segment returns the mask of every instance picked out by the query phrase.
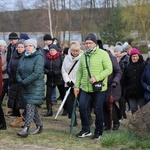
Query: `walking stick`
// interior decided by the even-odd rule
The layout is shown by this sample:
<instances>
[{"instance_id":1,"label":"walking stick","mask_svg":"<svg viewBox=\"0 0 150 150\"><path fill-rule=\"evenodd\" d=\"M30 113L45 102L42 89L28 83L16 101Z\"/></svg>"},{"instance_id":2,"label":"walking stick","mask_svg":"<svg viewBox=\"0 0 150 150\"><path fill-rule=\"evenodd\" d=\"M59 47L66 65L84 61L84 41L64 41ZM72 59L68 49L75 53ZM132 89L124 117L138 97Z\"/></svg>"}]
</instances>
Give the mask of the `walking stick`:
<instances>
[{"instance_id":1,"label":"walking stick","mask_svg":"<svg viewBox=\"0 0 150 150\"><path fill-rule=\"evenodd\" d=\"M75 117L76 110L77 98L78 93L74 93L75 95L75 97L73 105L72 115L71 119L70 132L70 137L72 137L73 128L75 120L76 115Z\"/></svg>"},{"instance_id":2,"label":"walking stick","mask_svg":"<svg viewBox=\"0 0 150 150\"><path fill-rule=\"evenodd\" d=\"M110 111L110 130L112 127L112 120L113 110L113 106L114 98L112 94L112 88L111 88L109 100L108 103L109 101Z\"/></svg>"},{"instance_id":3,"label":"walking stick","mask_svg":"<svg viewBox=\"0 0 150 150\"><path fill-rule=\"evenodd\" d=\"M56 120L58 116L64 105L69 94L71 89L71 86L66 92L65 96L56 114L55 118Z\"/></svg>"}]
</instances>

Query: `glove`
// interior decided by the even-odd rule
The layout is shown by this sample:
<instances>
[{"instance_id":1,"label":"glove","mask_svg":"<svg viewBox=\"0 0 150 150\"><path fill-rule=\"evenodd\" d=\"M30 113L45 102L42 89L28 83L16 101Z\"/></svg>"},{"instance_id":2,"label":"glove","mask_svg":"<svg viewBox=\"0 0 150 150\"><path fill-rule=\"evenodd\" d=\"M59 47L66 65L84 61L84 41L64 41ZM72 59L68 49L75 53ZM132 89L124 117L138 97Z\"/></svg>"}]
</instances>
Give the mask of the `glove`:
<instances>
[{"instance_id":1,"label":"glove","mask_svg":"<svg viewBox=\"0 0 150 150\"><path fill-rule=\"evenodd\" d=\"M116 88L117 84L117 83L113 81L111 85L112 88Z\"/></svg>"},{"instance_id":2,"label":"glove","mask_svg":"<svg viewBox=\"0 0 150 150\"><path fill-rule=\"evenodd\" d=\"M150 91L150 86L147 86L147 90Z\"/></svg>"},{"instance_id":3,"label":"glove","mask_svg":"<svg viewBox=\"0 0 150 150\"><path fill-rule=\"evenodd\" d=\"M50 76L54 76L55 74L55 72L53 71L49 71L48 74Z\"/></svg>"},{"instance_id":4,"label":"glove","mask_svg":"<svg viewBox=\"0 0 150 150\"><path fill-rule=\"evenodd\" d=\"M75 84L71 81L72 82L67 82L68 87L73 87L74 85Z\"/></svg>"}]
</instances>

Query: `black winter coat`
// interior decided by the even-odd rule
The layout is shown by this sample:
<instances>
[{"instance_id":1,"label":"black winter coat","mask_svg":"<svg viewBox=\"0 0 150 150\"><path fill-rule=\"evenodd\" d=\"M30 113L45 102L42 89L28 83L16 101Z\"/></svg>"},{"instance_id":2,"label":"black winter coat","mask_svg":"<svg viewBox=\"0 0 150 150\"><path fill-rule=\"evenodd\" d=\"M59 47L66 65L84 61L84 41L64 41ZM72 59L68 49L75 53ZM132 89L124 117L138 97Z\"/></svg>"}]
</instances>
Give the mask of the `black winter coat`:
<instances>
[{"instance_id":1,"label":"black winter coat","mask_svg":"<svg viewBox=\"0 0 150 150\"><path fill-rule=\"evenodd\" d=\"M19 54L17 50L13 53L13 55L10 61L8 66L9 74L9 78L10 86L12 84L16 84L17 82L16 77L16 73L19 61L22 56L23 56L24 52L21 54Z\"/></svg>"},{"instance_id":2,"label":"black winter coat","mask_svg":"<svg viewBox=\"0 0 150 150\"><path fill-rule=\"evenodd\" d=\"M144 61L142 56L140 56L139 61L135 63L132 62L130 57L130 61L129 63L125 69L123 75L123 80L122 78L123 84L125 87L125 91L124 95L126 99L131 98L143 98L144 96L144 90L141 83L141 79L143 71L144 71L145 65L146 64L145 61Z\"/></svg>"},{"instance_id":3,"label":"black winter coat","mask_svg":"<svg viewBox=\"0 0 150 150\"><path fill-rule=\"evenodd\" d=\"M62 79L61 69L63 60L63 56L61 54L60 56L56 58L51 60L47 58L46 59L46 63L44 69L45 74L47 75L47 79L46 84L50 86L55 86L64 84L63 77Z\"/></svg>"},{"instance_id":4,"label":"black winter coat","mask_svg":"<svg viewBox=\"0 0 150 150\"><path fill-rule=\"evenodd\" d=\"M10 43L7 49L7 56L6 60L7 58L7 62L8 64L13 54L16 50L16 45L13 45L13 47Z\"/></svg>"},{"instance_id":5,"label":"black winter coat","mask_svg":"<svg viewBox=\"0 0 150 150\"><path fill-rule=\"evenodd\" d=\"M9 108L24 109L25 107L25 103L23 103L22 96L22 91L23 89L21 85L20 87L20 83L19 85L16 79L16 73L20 58L22 57L24 53L20 54L19 55L18 51L15 51L13 54L13 55L9 63L9 87L10 85L9 92L8 106Z\"/></svg>"}]
</instances>

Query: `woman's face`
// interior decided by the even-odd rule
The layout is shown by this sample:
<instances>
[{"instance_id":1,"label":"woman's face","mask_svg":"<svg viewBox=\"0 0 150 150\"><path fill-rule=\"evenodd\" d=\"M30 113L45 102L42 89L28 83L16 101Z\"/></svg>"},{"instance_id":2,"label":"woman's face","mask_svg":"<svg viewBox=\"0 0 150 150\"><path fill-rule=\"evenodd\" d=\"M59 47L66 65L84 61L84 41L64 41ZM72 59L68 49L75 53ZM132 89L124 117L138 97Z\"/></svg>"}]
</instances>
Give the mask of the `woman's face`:
<instances>
[{"instance_id":1,"label":"woman's face","mask_svg":"<svg viewBox=\"0 0 150 150\"><path fill-rule=\"evenodd\" d=\"M79 55L80 54L80 50L78 50L72 49L71 52L71 54L75 57Z\"/></svg>"},{"instance_id":2,"label":"woman's face","mask_svg":"<svg viewBox=\"0 0 150 150\"><path fill-rule=\"evenodd\" d=\"M27 44L25 47L26 52L29 53L33 52L35 49L35 47L31 44Z\"/></svg>"},{"instance_id":3,"label":"woman's face","mask_svg":"<svg viewBox=\"0 0 150 150\"><path fill-rule=\"evenodd\" d=\"M122 51L116 50L118 51L114 51L114 53L116 57L120 56L121 52Z\"/></svg>"},{"instance_id":4,"label":"woman's face","mask_svg":"<svg viewBox=\"0 0 150 150\"><path fill-rule=\"evenodd\" d=\"M49 50L50 55L54 55L58 52L53 48Z\"/></svg>"},{"instance_id":5,"label":"woman's face","mask_svg":"<svg viewBox=\"0 0 150 150\"><path fill-rule=\"evenodd\" d=\"M20 54L24 52L25 50L25 49L24 45L20 43L19 45L18 43L17 50L19 54Z\"/></svg>"},{"instance_id":6,"label":"woman's face","mask_svg":"<svg viewBox=\"0 0 150 150\"><path fill-rule=\"evenodd\" d=\"M139 55L137 54L135 54L131 56L132 63L133 62L135 62L133 63L138 62L139 58Z\"/></svg>"},{"instance_id":7,"label":"woman's face","mask_svg":"<svg viewBox=\"0 0 150 150\"><path fill-rule=\"evenodd\" d=\"M5 46L0 46L0 51L1 51L5 50Z\"/></svg>"}]
</instances>

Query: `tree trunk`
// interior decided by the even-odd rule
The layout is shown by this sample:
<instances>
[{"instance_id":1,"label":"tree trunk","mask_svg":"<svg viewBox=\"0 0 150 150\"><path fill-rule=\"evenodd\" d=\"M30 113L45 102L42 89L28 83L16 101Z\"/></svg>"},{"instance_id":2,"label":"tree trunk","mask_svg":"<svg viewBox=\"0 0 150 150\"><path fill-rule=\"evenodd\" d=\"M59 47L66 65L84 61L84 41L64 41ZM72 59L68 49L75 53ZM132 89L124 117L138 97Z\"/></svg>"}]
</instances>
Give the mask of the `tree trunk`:
<instances>
[{"instance_id":1,"label":"tree trunk","mask_svg":"<svg viewBox=\"0 0 150 150\"><path fill-rule=\"evenodd\" d=\"M52 23L51 12L51 0L48 0L48 10L49 24L49 31L52 37L53 37L52 27Z\"/></svg>"}]
</instances>

